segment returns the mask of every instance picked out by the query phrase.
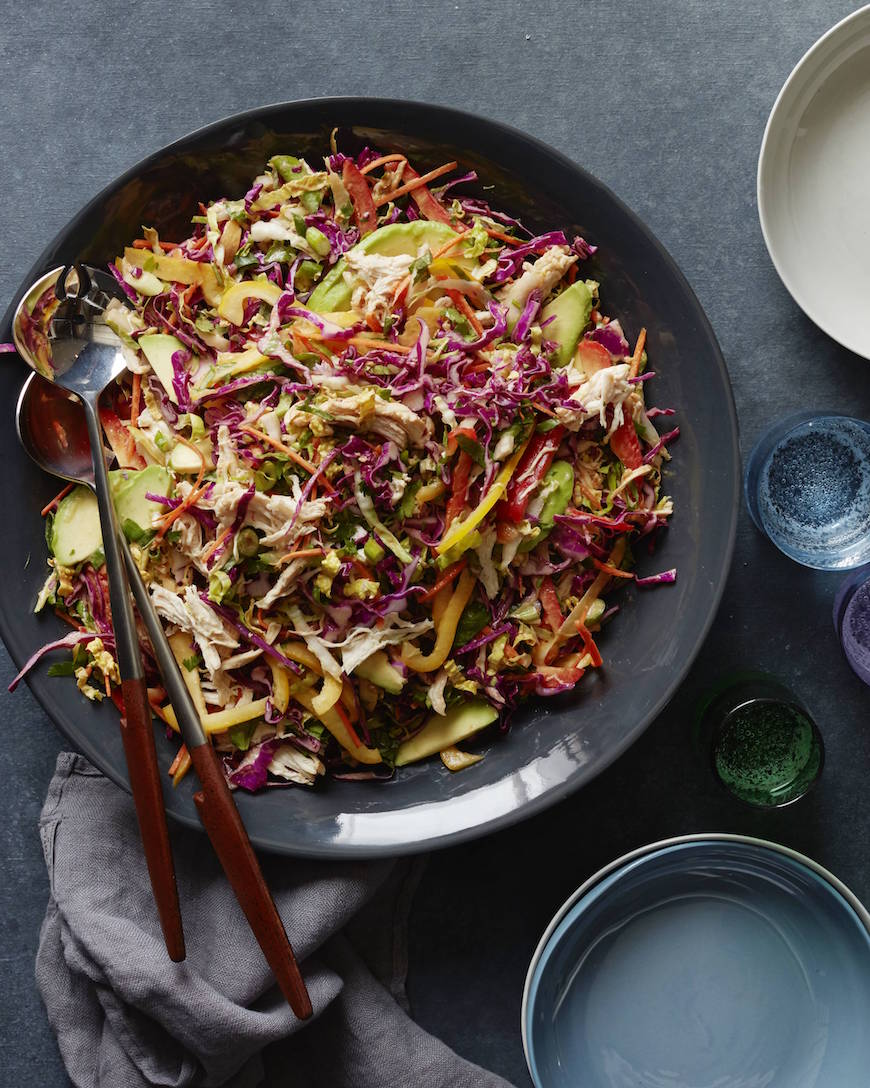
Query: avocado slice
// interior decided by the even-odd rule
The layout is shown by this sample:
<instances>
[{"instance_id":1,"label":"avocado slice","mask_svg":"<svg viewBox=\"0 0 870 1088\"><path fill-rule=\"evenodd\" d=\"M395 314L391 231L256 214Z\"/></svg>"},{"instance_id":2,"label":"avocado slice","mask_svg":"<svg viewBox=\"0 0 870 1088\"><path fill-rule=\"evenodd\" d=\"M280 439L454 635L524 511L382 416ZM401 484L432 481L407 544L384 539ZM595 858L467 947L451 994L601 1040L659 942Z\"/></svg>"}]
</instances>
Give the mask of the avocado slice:
<instances>
[{"instance_id":1,"label":"avocado slice","mask_svg":"<svg viewBox=\"0 0 870 1088\"><path fill-rule=\"evenodd\" d=\"M398 223L386 225L370 233L348 252L353 254L374 253L386 256L408 255L416 257L421 246L428 246L433 253L442 247L456 235L455 231L444 223L426 220L417 220L410 223ZM342 257L314 290L308 300L307 305L312 311L324 313L350 310L353 288L343 279L347 261Z\"/></svg>"},{"instance_id":2,"label":"avocado slice","mask_svg":"<svg viewBox=\"0 0 870 1088\"><path fill-rule=\"evenodd\" d=\"M189 445L179 444L172 449L168 459L169 467L175 472L181 474L194 474L199 472L202 466L202 458ZM210 459L206 456L207 465Z\"/></svg>"},{"instance_id":3,"label":"avocado slice","mask_svg":"<svg viewBox=\"0 0 870 1088\"><path fill-rule=\"evenodd\" d=\"M432 714L419 732L399 746L396 759L396 766L402 766L425 758L461 742L494 722L498 717L498 711L484 700L470 699L449 709L445 716Z\"/></svg>"},{"instance_id":4,"label":"avocado slice","mask_svg":"<svg viewBox=\"0 0 870 1088\"><path fill-rule=\"evenodd\" d=\"M52 524L50 545L57 562L65 567L72 567L90 558L103 548L97 500L93 492L82 484L72 490L58 505Z\"/></svg>"},{"instance_id":5,"label":"avocado slice","mask_svg":"<svg viewBox=\"0 0 870 1088\"><path fill-rule=\"evenodd\" d=\"M151 465L141 470L122 470L110 473L114 501L120 525L129 539L136 540L153 529L153 517L163 511L164 507L145 497L147 493L166 495L172 486L172 478L167 470L157 465Z\"/></svg>"},{"instance_id":6,"label":"avocado slice","mask_svg":"<svg viewBox=\"0 0 870 1088\"><path fill-rule=\"evenodd\" d=\"M78 485L59 503L53 519L49 543L53 554L61 565L71 567L93 558L103 547L98 505L94 493L85 485ZM165 495L172 486L171 475L160 466L153 465L141 470L117 470L109 473L110 487L121 527L130 539L137 540L146 532L151 530L153 515L163 510L162 506L146 498L146 492Z\"/></svg>"},{"instance_id":7,"label":"avocado slice","mask_svg":"<svg viewBox=\"0 0 870 1088\"><path fill-rule=\"evenodd\" d=\"M401 692L405 683L405 679L401 674L390 662L386 654L382 651L378 651L355 667L356 675L395 695Z\"/></svg>"},{"instance_id":8,"label":"avocado slice","mask_svg":"<svg viewBox=\"0 0 870 1088\"><path fill-rule=\"evenodd\" d=\"M172 363L172 355L177 351L185 350L184 346L175 336L168 334L147 334L140 337L137 343L166 391L169 398L174 404L178 404L177 397L173 385L174 369Z\"/></svg>"},{"instance_id":9,"label":"avocado slice","mask_svg":"<svg viewBox=\"0 0 870 1088\"><path fill-rule=\"evenodd\" d=\"M551 317L554 319L543 329L545 338L556 342L558 346L554 356L554 364L559 367L567 365L573 356L580 338L589 321L592 308L593 298L590 285L594 285L593 281L584 282L579 280L566 289L542 309L540 320L541 325Z\"/></svg>"}]
</instances>

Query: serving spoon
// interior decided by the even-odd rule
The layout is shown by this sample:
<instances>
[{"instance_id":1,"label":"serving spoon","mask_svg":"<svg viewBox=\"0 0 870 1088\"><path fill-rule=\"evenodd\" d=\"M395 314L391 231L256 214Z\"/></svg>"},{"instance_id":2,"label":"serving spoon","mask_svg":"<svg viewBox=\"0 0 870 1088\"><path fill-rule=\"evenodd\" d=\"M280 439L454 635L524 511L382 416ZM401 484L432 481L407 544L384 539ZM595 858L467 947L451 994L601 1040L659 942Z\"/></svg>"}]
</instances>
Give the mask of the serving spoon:
<instances>
[{"instance_id":1,"label":"serving spoon","mask_svg":"<svg viewBox=\"0 0 870 1088\"><path fill-rule=\"evenodd\" d=\"M96 280L83 267L55 270L42 277L21 300L13 318L13 337L20 356L42 376L44 385L49 381L78 396L84 433L77 447L86 460L75 466L96 492L109 588L116 658L120 675L124 710L121 719L121 733L143 848L164 941L171 960L178 962L185 958L184 937L146 685L133 608L119 544L117 518L111 498L97 405L103 389L126 368L118 340L105 324L97 320L108 298ZM61 394L62 411L67 415L74 404Z\"/></svg>"},{"instance_id":2,"label":"serving spoon","mask_svg":"<svg viewBox=\"0 0 870 1088\"><path fill-rule=\"evenodd\" d=\"M200 818L261 949L294 1013L302 1020L312 1015L312 1005L290 944L213 747L202 726L199 715L123 533L116 534L127 569L131 588L154 650L156 660L179 725L179 729L203 789L193 795ZM16 412L16 426L19 439L26 452L44 470L60 478L94 487L95 479L91 465L87 419L79 404L38 373L30 374L19 397ZM153 742L149 708L149 731Z\"/></svg>"}]
</instances>

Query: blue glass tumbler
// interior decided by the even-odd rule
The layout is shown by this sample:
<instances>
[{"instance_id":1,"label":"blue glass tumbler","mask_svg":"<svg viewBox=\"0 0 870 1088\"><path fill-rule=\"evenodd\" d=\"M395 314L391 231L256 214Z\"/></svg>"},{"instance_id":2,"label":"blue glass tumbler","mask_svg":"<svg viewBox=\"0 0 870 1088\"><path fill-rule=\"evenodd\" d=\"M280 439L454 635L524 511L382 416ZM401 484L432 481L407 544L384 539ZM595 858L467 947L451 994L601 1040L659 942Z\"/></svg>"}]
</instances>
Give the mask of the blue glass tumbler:
<instances>
[{"instance_id":1,"label":"blue glass tumbler","mask_svg":"<svg viewBox=\"0 0 870 1088\"><path fill-rule=\"evenodd\" d=\"M788 557L803 565L823 570L850 570L870 561L870 424L844 415L803 413L780 420L762 435L749 456L744 476L744 491L748 510L757 527Z\"/></svg>"}]
</instances>

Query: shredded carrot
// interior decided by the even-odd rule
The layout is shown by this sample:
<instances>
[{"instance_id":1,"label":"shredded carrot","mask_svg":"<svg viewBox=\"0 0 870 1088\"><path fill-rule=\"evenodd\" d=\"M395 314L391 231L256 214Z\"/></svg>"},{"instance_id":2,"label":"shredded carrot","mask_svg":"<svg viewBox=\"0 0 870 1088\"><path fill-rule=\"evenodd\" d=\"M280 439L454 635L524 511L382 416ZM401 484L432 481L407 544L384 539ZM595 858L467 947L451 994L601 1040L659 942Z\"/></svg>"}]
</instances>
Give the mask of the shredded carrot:
<instances>
[{"instance_id":1,"label":"shredded carrot","mask_svg":"<svg viewBox=\"0 0 870 1088\"><path fill-rule=\"evenodd\" d=\"M453 290L448 290L447 294L454 302L460 310L469 321L478 336L483 335L483 327L477 318L472 308L465 297L461 292Z\"/></svg>"},{"instance_id":2,"label":"shredded carrot","mask_svg":"<svg viewBox=\"0 0 870 1088\"><path fill-rule=\"evenodd\" d=\"M463 375L470 375L482 372L488 370L492 367L492 363L488 360L481 357L479 361L467 367L463 371Z\"/></svg>"},{"instance_id":3,"label":"shredded carrot","mask_svg":"<svg viewBox=\"0 0 870 1088\"><path fill-rule=\"evenodd\" d=\"M433 598L447 585L449 585L466 565L466 559L464 558L456 562L445 571L430 589L425 592L419 599L420 602L427 602Z\"/></svg>"},{"instance_id":4,"label":"shredded carrot","mask_svg":"<svg viewBox=\"0 0 870 1088\"><path fill-rule=\"evenodd\" d=\"M206 458L200 449L186 439L179 435L177 437L180 442L198 454L201 460L200 468L195 482L191 491L178 507L164 515L162 522L155 539L160 542L168 529L190 506L194 505L208 488L202 485L206 469Z\"/></svg>"},{"instance_id":5,"label":"shredded carrot","mask_svg":"<svg viewBox=\"0 0 870 1088\"><path fill-rule=\"evenodd\" d=\"M134 373L131 395L131 405L130 428L127 432L128 446L128 459L132 462L134 461L137 453L135 437L131 430L137 426L140 407L141 377L138 373Z\"/></svg>"},{"instance_id":6,"label":"shredded carrot","mask_svg":"<svg viewBox=\"0 0 870 1088\"><path fill-rule=\"evenodd\" d=\"M382 196L374 203L378 207L424 186L456 168L458 164L455 160L446 164L412 180L389 193Z\"/></svg>"},{"instance_id":7,"label":"shredded carrot","mask_svg":"<svg viewBox=\"0 0 870 1088\"><path fill-rule=\"evenodd\" d=\"M74 483L69 483L41 510L41 514L44 518L75 486Z\"/></svg>"},{"instance_id":8,"label":"shredded carrot","mask_svg":"<svg viewBox=\"0 0 870 1088\"><path fill-rule=\"evenodd\" d=\"M56 615L78 631L84 632L88 629L78 622L76 622L71 616L57 608L54 610Z\"/></svg>"},{"instance_id":9,"label":"shredded carrot","mask_svg":"<svg viewBox=\"0 0 870 1088\"><path fill-rule=\"evenodd\" d=\"M593 557L593 564L600 570L612 576L627 579L635 578L632 572L625 571L597 559Z\"/></svg>"},{"instance_id":10,"label":"shredded carrot","mask_svg":"<svg viewBox=\"0 0 870 1088\"><path fill-rule=\"evenodd\" d=\"M522 239L517 238L495 229L484 227L485 230L488 236L512 245L517 246L524 244Z\"/></svg>"},{"instance_id":11,"label":"shredded carrot","mask_svg":"<svg viewBox=\"0 0 870 1088\"><path fill-rule=\"evenodd\" d=\"M148 250L152 249L152 244L144 239L136 239L133 243L132 248L143 250ZM158 244L162 250L168 252L180 247L178 243L171 243L160 241L158 241Z\"/></svg>"},{"instance_id":12,"label":"shredded carrot","mask_svg":"<svg viewBox=\"0 0 870 1088\"><path fill-rule=\"evenodd\" d=\"M375 314L369 314L366 318L366 323L371 330L376 333L382 333L383 329Z\"/></svg>"},{"instance_id":13,"label":"shredded carrot","mask_svg":"<svg viewBox=\"0 0 870 1088\"><path fill-rule=\"evenodd\" d=\"M175 757L170 765L167 772L170 776L174 775L182 761L189 754L185 744L182 744L178 750Z\"/></svg>"},{"instance_id":14,"label":"shredded carrot","mask_svg":"<svg viewBox=\"0 0 870 1088\"><path fill-rule=\"evenodd\" d=\"M104 675L104 685L106 696L111 699L111 688L110 681L108 675Z\"/></svg>"},{"instance_id":15,"label":"shredded carrot","mask_svg":"<svg viewBox=\"0 0 870 1088\"><path fill-rule=\"evenodd\" d=\"M299 354L299 349L298 344L301 344L303 351L316 354L329 361L329 354L322 348L317 345L312 343L295 328L292 331L294 353Z\"/></svg>"},{"instance_id":16,"label":"shredded carrot","mask_svg":"<svg viewBox=\"0 0 870 1088\"><path fill-rule=\"evenodd\" d=\"M232 526L226 527L201 555L201 560L206 561L217 551L232 532Z\"/></svg>"},{"instance_id":17,"label":"shredded carrot","mask_svg":"<svg viewBox=\"0 0 870 1088\"><path fill-rule=\"evenodd\" d=\"M136 427L138 423L141 399L141 375L134 371L132 381L130 427Z\"/></svg>"},{"instance_id":18,"label":"shredded carrot","mask_svg":"<svg viewBox=\"0 0 870 1088\"><path fill-rule=\"evenodd\" d=\"M432 262L443 256L457 244L462 240L462 235L465 231L460 231L452 238L432 254ZM394 294L392 302L393 306L404 295L411 283L411 276L409 273L399 284Z\"/></svg>"},{"instance_id":19,"label":"shredded carrot","mask_svg":"<svg viewBox=\"0 0 870 1088\"><path fill-rule=\"evenodd\" d=\"M317 471L317 467L284 443L271 437L258 429L247 426L239 426L240 430L277 450L286 454L292 461L313 475Z\"/></svg>"},{"instance_id":20,"label":"shredded carrot","mask_svg":"<svg viewBox=\"0 0 870 1088\"><path fill-rule=\"evenodd\" d=\"M369 163L364 167L360 169L360 173L365 175L380 166L393 162L407 161L405 154L389 154L378 158Z\"/></svg>"},{"instance_id":21,"label":"shredded carrot","mask_svg":"<svg viewBox=\"0 0 870 1088\"><path fill-rule=\"evenodd\" d=\"M365 348L369 350L378 349L383 349L403 354L410 354L413 349L413 347L394 342L376 339L364 336L355 336L350 338L346 342L358 347Z\"/></svg>"},{"instance_id":22,"label":"shredded carrot","mask_svg":"<svg viewBox=\"0 0 870 1088\"><path fill-rule=\"evenodd\" d=\"M185 752L185 756L173 776L173 787L177 787L189 771L192 765L192 761L189 753Z\"/></svg>"},{"instance_id":23,"label":"shredded carrot","mask_svg":"<svg viewBox=\"0 0 870 1088\"><path fill-rule=\"evenodd\" d=\"M365 747L350 721L350 719L340 702L336 702L332 708L339 716L348 732L349 737L357 748L361 748Z\"/></svg>"},{"instance_id":24,"label":"shredded carrot","mask_svg":"<svg viewBox=\"0 0 870 1088\"><path fill-rule=\"evenodd\" d=\"M289 552L279 558L278 564L282 564L287 561L298 558L309 558L324 555L324 549L320 547L311 547L313 548L300 549Z\"/></svg>"},{"instance_id":25,"label":"shredded carrot","mask_svg":"<svg viewBox=\"0 0 870 1088\"><path fill-rule=\"evenodd\" d=\"M635 377L638 373L644 349L646 338L646 329L642 328L639 333L631 361L630 366L630 377Z\"/></svg>"},{"instance_id":26,"label":"shredded carrot","mask_svg":"<svg viewBox=\"0 0 870 1088\"><path fill-rule=\"evenodd\" d=\"M535 402L533 406L535 410L540 412L553 418L558 418L553 410L548 407Z\"/></svg>"}]
</instances>

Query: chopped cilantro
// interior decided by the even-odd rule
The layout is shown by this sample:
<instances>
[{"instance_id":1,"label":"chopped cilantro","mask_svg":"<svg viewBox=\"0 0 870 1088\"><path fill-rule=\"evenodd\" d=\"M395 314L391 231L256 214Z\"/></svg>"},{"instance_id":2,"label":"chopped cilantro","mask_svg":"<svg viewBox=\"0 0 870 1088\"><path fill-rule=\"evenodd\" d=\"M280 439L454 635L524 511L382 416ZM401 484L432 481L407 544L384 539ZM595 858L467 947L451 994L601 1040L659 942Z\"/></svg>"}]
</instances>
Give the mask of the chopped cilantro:
<instances>
[{"instance_id":1,"label":"chopped cilantro","mask_svg":"<svg viewBox=\"0 0 870 1088\"><path fill-rule=\"evenodd\" d=\"M228 730L229 739L236 748L242 751L246 751L249 747L256 726L256 722L246 722L238 725Z\"/></svg>"},{"instance_id":2,"label":"chopped cilantro","mask_svg":"<svg viewBox=\"0 0 870 1088\"><path fill-rule=\"evenodd\" d=\"M67 676L73 676L75 672L75 665L72 659L64 661L56 662L49 666L47 673L48 677Z\"/></svg>"},{"instance_id":3,"label":"chopped cilantro","mask_svg":"<svg viewBox=\"0 0 870 1088\"><path fill-rule=\"evenodd\" d=\"M477 464L483 468L485 462L484 451L482 445L476 440L462 433L457 433L456 440L459 448L464 452Z\"/></svg>"},{"instance_id":4,"label":"chopped cilantro","mask_svg":"<svg viewBox=\"0 0 870 1088\"><path fill-rule=\"evenodd\" d=\"M432 255L428 247L422 254L410 264L409 272L412 277L412 282L417 283L426 278L428 274L428 269L432 262Z\"/></svg>"}]
</instances>

